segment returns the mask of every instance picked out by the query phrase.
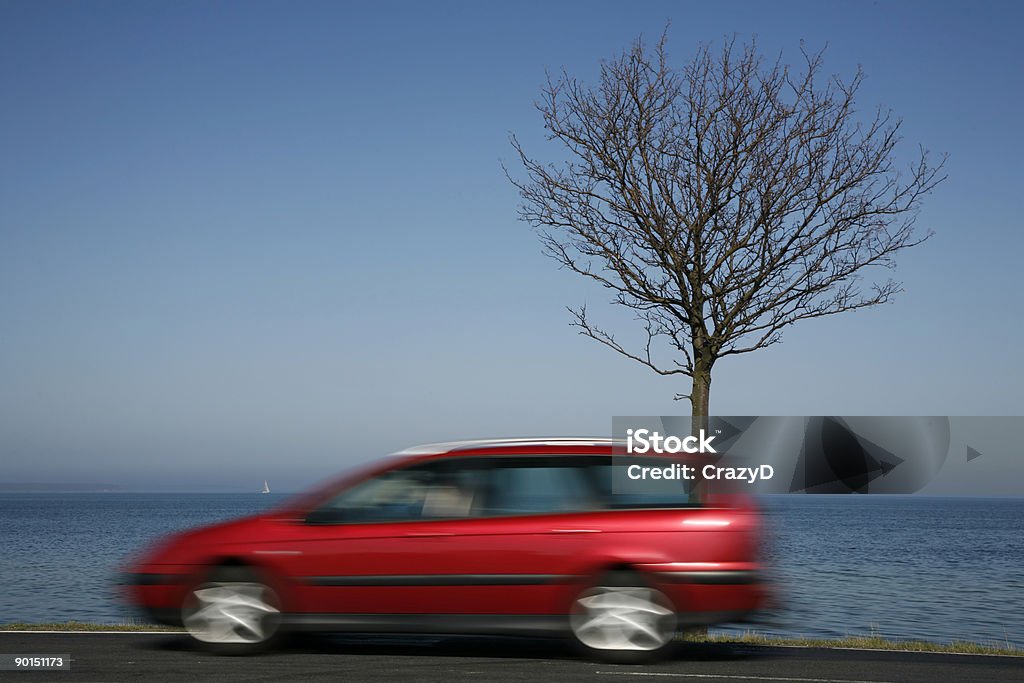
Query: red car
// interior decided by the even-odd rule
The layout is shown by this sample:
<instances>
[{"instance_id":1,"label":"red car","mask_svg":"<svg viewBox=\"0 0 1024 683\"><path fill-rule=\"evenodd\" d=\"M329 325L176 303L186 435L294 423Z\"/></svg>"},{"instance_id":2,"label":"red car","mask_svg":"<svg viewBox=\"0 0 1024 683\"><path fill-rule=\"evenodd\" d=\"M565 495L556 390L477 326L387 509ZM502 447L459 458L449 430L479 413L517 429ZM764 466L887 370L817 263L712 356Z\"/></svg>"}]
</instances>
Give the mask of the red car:
<instances>
[{"instance_id":1,"label":"red car","mask_svg":"<svg viewBox=\"0 0 1024 683\"><path fill-rule=\"evenodd\" d=\"M126 577L132 601L157 622L183 625L194 639L225 653L245 653L266 647L285 631L310 630L406 633L566 634L583 650L606 659L641 660L665 653L685 627L745 620L765 605L768 593L758 563L759 517L751 506L725 505L711 496L703 506L690 504L684 488L650 496L623 495L612 490L614 442L606 439L521 439L432 445L410 449L387 461L321 488L274 512L182 533L161 542L141 559ZM666 458L629 457L629 463L667 465Z\"/></svg>"}]
</instances>

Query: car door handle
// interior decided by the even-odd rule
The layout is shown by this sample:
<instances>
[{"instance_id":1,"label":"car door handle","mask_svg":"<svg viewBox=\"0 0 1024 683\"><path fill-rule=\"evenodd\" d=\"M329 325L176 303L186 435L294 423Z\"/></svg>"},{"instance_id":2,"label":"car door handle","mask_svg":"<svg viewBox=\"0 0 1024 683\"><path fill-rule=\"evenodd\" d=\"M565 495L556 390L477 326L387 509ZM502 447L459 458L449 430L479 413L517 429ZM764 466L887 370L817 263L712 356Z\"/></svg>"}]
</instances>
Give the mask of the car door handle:
<instances>
[{"instance_id":1,"label":"car door handle","mask_svg":"<svg viewBox=\"0 0 1024 683\"><path fill-rule=\"evenodd\" d=\"M454 533L450 532L410 532L404 535L407 537L418 538L441 537L447 537L454 536Z\"/></svg>"},{"instance_id":2,"label":"car door handle","mask_svg":"<svg viewBox=\"0 0 1024 683\"><path fill-rule=\"evenodd\" d=\"M573 534L596 533L601 533L601 531L597 529L552 529L549 533L558 534Z\"/></svg>"}]
</instances>

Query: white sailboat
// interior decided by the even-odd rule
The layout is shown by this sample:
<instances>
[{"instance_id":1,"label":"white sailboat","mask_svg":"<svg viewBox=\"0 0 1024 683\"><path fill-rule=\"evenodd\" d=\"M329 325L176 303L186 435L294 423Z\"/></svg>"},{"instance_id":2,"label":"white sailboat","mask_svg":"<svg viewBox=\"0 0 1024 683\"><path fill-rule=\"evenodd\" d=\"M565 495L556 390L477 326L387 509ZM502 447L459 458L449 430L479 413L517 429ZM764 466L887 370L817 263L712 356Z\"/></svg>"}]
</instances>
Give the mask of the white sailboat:
<instances>
[{"instance_id":1,"label":"white sailboat","mask_svg":"<svg viewBox=\"0 0 1024 683\"><path fill-rule=\"evenodd\" d=\"M261 492L263 494L267 494L271 493L271 491L267 479L266 481L265 479L263 488Z\"/></svg>"}]
</instances>

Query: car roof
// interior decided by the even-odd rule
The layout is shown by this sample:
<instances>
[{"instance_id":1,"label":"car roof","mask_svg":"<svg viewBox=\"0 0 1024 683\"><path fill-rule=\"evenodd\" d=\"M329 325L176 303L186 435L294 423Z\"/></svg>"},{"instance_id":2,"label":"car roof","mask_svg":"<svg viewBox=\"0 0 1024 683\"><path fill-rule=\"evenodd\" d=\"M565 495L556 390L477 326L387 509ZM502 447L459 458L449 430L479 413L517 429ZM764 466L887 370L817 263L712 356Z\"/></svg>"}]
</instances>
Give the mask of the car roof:
<instances>
[{"instance_id":1,"label":"car roof","mask_svg":"<svg viewBox=\"0 0 1024 683\"><path fill-rule=\"evenodd\" d=\"M616 445L624 445L625 441L602 437L530 437L528 438L511 438L467 440L424 444L407 448L393 454L397 456L423 456L487 451L492 450L508 450L520 448L529 450L540 447L545 448L556 448L561 451L576 448L589 448L600 447L609 448Z\"/></svg>"}]
</instances>

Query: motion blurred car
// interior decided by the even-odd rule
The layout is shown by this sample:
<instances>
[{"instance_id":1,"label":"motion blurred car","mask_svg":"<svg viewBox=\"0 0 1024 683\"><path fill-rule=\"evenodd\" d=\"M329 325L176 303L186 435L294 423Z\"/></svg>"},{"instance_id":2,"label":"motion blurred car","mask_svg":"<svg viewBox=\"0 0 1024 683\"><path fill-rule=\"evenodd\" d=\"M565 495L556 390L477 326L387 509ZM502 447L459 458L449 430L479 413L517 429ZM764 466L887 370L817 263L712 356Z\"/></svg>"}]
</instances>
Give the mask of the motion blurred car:
<instances>
[{"instance_id":1,"label":"motion blurred car","mask_svg":"<svg viewBox=\"0 0 1024 683\"><path fill-rule=\"evenodd\" d=\"M613 468L621 452L610 439L521 439L420 446L311 492L273 512L174 535L149 550L127 575L131 601L157 622L184 626L193 639L222 653L244 654L268 647L286 632L309 630L377 633L565 635L586 654L613 661L640 661L666 654L679 632L690 627L745 620L764 607L769 594L758 563L760 524L756 509L710 497L701 505L692 504L682 485L668 493L637 496L613 491ZM666 465L666 457L629 457L629 462Z\"/></svg>"}]
</instances>

